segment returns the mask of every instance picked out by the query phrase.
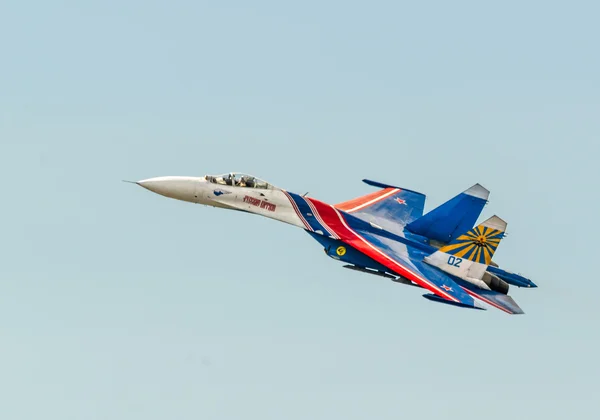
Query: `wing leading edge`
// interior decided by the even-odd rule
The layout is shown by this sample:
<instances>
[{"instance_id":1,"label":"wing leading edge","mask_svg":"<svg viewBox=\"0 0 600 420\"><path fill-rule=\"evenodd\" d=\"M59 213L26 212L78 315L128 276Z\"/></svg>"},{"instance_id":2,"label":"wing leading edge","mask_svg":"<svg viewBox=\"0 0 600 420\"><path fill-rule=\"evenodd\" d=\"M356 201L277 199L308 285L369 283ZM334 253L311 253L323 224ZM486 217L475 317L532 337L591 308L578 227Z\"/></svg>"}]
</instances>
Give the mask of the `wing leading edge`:
<instances>
[{"instance_id":1,"label":"wing leading edge","mask_svg":"<svg viewBox=\"0 0 600 420\"><path fill-rule=\"evenodd\" d=\"M381 190L350 200L335 205L334 207L352 215L362 220L376 224L392 232L400 233L404 226L421 217L423 213L426 196L418 192L373 181L367 180L362 180L369 185L381 188Z\"/></svg>"}]
</instances>

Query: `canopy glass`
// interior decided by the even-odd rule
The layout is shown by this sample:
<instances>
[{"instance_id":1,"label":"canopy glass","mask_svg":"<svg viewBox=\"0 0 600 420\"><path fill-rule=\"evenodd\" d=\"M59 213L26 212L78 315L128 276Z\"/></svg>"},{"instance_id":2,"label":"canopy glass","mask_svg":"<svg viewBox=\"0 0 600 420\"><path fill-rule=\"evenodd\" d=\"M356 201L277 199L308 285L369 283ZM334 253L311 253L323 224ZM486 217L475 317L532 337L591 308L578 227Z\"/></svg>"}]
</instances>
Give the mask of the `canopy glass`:
<instances>
[{"instance_id":1,"label":"canopy glass","mask_svg":"<svg viewBox=\"0 0 600 420\"><path fill-rule=\"evenodd\" d=\"M269 189L273 189L274 187L265 181L248 174L241 173L235 172L219 175L206 175L205 178L208 181L216 184L250 188Z\"/></svg>"}]
</instances>

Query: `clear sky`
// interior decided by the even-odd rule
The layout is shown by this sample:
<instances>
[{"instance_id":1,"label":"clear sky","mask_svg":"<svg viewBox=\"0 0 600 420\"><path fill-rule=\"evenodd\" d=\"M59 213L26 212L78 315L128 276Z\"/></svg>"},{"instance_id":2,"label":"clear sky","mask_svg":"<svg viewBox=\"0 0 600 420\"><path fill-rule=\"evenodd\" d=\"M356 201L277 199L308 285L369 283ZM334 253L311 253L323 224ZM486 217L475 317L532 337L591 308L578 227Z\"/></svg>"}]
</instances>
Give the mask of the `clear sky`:
<instances>
[{"instance_id":1,"label":"clear sky","mask_svg":"<svg viewBox=\"0 0 600 420\"><path fill-rule=\"evenodd\" d=\"M597 258L600 113L599 7L597 2L515 1L496 2L302 1L25 1L0 1L0 173L2 177L2 228L0 278L0 418L4 420L307 419L533 419L597 419L600 347ZM324 255L320 246L299 229L265 219L166 199L120 180L167 175L200 175L233 171L249 172L287 189L333 203L374 191L360 180L370 178L427 193L426 211L479 181L492 192L480 221L496 213L508 222L508 234L494 257L503 267L525 274L540 286L538 290L510 290L527 315L513 317L493 309L486 312L458 309L423 300L421 291L346 269Z\"/></svg>"}]
</instances>

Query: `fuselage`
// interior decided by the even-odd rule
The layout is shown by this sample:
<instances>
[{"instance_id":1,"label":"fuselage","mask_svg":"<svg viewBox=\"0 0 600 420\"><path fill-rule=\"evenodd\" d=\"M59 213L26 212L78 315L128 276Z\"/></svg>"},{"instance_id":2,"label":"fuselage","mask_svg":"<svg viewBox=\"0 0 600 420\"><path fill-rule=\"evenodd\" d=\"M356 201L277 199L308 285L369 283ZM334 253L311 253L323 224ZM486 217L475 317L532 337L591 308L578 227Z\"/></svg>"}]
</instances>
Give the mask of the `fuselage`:
<instances>
[{"instance_id":1,"label":"fuselage","mask_svg":"<svg viewBox=\"0 0 600 420\"><path fill-rule=\"evenodd\" d=\"M224 176L189 177L177 176L158 177L144 180L137 182L138 185L163 196L193 203L232 210L248 212L284 222L299 227L305 227L287 192L263 181L251 182L240 182L241 178L236 180L234 176L231 180Z\"/></svg>"},{"instance_id":2,"label":"fuselage","mask_svg":"<svg viewBox=\"0 0 600 420\"><path fill-rule=\"evenodd\" d=\"M381 263L373 260L367 256L359 257L360 251L350 252L340 255L334 251L341 242L337 236L322 219L317 208L334 207L313 198L307 198L282 189L250 175L234 173L224 175L196 177L182 176L172 176L152 178L136 182L137 184L155 193L178 200L220 208L251 213L277 220L306 230L323 245L328 255L333 258L380 271L385 271ZM423 258L435 252L438 248L431 245L428 238L403 231L399 234L390 232L377 225L365 221L341 210L336 209L353 229L369 235L379 240L393 243L404 252L409 252ZM492 267L498 277L505 279L508 283L523 287L536 287L529 280L497 268Z\"/></svg>"}]
</instances>

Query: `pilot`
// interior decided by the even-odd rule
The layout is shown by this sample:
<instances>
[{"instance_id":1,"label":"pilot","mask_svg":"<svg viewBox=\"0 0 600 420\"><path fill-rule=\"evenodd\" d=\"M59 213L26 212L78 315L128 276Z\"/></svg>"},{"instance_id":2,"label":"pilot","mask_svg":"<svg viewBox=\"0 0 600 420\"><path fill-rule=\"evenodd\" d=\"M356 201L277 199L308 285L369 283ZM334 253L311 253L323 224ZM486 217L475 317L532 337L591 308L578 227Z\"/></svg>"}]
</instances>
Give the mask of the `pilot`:
<instances>
[{"instance_id":1,"label":"pilot","mask_svg":"<svg viewBox=\"0 0 600 420\"><path fill-rule=\"evenodd\" d=\"M252 177L245 177L245 184L247 187L254 188L255 186L255 179Z\"/></svg>"},{"instance_id":2,"label":"pilot","mask_svg":"<svg viewBox=\"0 0 600 420\"><path fill-rule=\"evenodd\" d=\"M230 174L225 177L225 181L226 185L233 186L235 181L233 176L234 175Z\"/></svg>"}]
</instances>

